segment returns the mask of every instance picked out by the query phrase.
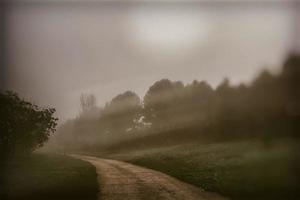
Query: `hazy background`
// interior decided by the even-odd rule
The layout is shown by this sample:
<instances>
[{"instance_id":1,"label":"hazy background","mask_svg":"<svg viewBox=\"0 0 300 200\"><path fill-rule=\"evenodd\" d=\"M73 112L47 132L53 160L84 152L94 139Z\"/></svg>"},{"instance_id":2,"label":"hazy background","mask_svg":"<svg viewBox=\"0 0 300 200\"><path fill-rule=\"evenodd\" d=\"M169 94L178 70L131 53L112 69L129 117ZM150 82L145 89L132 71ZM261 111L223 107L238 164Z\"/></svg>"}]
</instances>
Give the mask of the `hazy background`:
<instances>
[{"instance_id":1,"label":"hazy background","mask_svg":"<svg viewBox=\"0 0 300 200\"><path fill-rule=\"evenodd\" d=\"M7 42L5 51L6 55L5 81L2 88L13 90L30 100L40 105L49 105L57 108L58 115L62 120L77 115L79 108L79 98L81 93L93 93L97 97L98 105L102 105L116 95L127 90L133 90L142 97L150 85L162 78L168 78L172 80L182 80L185 84L195 79L205 80L215 87L226 75L234 83L250 81L261 69L266 68L278 71L283 60L290 50L297 48L297 9L294 3L285 1L243 2L239 1L228 3L221 2L209 3L208 1L183 3L184 2L146 2L96 2L70 1L54 2L46 1L21 1L7 5L5 9L6 13L5 33Z\"/></svg>"}]
</instances>

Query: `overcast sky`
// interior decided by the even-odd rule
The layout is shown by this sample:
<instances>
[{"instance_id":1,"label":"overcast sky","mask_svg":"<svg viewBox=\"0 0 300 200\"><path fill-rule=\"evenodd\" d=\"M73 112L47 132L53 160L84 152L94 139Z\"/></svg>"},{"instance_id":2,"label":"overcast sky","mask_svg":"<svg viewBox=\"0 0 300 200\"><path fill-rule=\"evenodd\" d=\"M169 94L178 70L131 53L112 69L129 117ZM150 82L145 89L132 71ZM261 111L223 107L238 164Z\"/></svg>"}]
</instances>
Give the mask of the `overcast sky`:
<instances>
[{"instance_id":1,"label":"overcast sky","mask_svg":"<svg viewBox=\"0 0 300 200\"><path fill-rule=\"evenodd\" d=\"M6 83L4 88L16 91L22 96L40 105L48 105L57 108L59 117L63 119L75 116L79 110L79 97L81 93L92 93L96 95L99 107L114 96L127 90L132 90L142 97L150 86L156 81L165 78L182 81L188 83L195 79L205 80L215 87L226 76L235 84L241 82L248 82L263 68L268 68L276 72L288 52L295 47L296 35L295 27L296 19L295 5L285 3L261 3L231 4L205 3L117 3L54 3L50 4L36 3L15 4L7 9L6 28L8 49L6 49L7 60Z\"/></svg>"}]
</instances>

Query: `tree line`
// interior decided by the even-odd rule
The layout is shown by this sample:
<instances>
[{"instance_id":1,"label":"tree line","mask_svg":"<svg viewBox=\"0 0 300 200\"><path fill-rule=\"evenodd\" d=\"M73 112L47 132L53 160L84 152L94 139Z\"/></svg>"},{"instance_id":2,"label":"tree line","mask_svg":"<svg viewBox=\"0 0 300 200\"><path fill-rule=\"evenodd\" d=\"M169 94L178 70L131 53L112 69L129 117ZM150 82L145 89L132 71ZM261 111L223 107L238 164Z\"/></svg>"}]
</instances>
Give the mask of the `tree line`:
<instances>
[{"instance_id":1,"label":"tree line","mask_svg":"<svg viewBox=\"0 0 300 200\"><path fill-rule=\"evenodd\" d=\"M94 95L84 95L80 98L81 102L81 113L74 119L70 119L59 127L57 138L60 144L67 146L74 146L83 148L105 145L147 135L159 133L171 138L174 134L198 139L207 138L222 140L228 140L250 138L260 138L266 141L278 137L298 137L300 130L300 55L292 54L285 60L280 74L273 74L266 70L262 71L250 84L231 85L227 78L214 89L207 82L196 80L186 85L179 81L172 81L165 79L155 82L148 90L142 100L135 92L127 91L118 95L101 108L97 107ZM189 136L189 132L194 133Z\"/></svg>"}]
</instances>

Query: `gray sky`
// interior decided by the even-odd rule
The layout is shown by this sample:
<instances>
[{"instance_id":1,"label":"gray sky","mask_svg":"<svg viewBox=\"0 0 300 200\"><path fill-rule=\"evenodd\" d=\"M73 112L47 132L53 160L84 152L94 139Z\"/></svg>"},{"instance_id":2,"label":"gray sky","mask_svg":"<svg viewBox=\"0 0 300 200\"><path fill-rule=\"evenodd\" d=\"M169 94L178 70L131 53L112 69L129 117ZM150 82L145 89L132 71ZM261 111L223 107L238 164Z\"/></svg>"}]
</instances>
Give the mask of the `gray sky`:
<instances>
[{"instance_id":1,"label":"gray sky","mask_svg":"<svg viewBox=\"0 0 300 200\"><path fill-rule=\"evenodd\" d=\"M205 80L215 87L226 75L234 84L241 82L248 82L263 68L267 68L277 71L284 58L295 43L295 9L291 4L265 3L232 4L188 3L122 3L54 3L50 4L36 3L14 4L7 12L8 58L5 88L17 91L22 96L40 105L49 105L57 108L59 117L63 119L75 116L79 110L79 97L81 93L91 93L96 94L98 105L102 105L116 95L127 90L135 91L142 97L150 86L156 81L163 78L182 81L188 83L195 79Z\"/></svg>"}]
</instances>

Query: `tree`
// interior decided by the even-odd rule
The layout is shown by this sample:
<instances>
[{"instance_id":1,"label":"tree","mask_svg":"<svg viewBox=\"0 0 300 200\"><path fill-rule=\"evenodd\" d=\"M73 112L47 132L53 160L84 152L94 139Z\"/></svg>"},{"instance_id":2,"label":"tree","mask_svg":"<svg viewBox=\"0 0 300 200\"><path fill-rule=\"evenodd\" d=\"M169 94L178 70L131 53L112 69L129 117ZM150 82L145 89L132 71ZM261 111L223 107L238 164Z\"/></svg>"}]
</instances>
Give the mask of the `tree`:
<instances>
[{"instance_id":1,"label":"tree","mask_svg":"<svg viewBox=\"0 0 300 200\"><path fill-rule=\"evenodd\" d=\"M42 146L48 139L51 133L55 131L57 118L53 117L55 110L54 108L39 108L38 106L24 100L20 98L16 93L10 92L0 93L0 156L5 158L9 156L13 156L17 153L29 153L37 148Z\"/></svg>"},{"instance_id":2,"label":"tree","mask_svg":"<svg viewBox=\"0 0 300 200\"><path fill-rule=\"evenodd\" d=\"M163 129L164 128L170 129L178 125L178 122L182 120L181 115L182 102L184 95L184 87L183 83L179 81L173 82L167 79L162 79L162 80L155 82L149 89L146 94L144 98L144 109L143 113L147 122L151 122L153 124L153 128Z\"/></svg>"},{"instance_id":3,"label":"tree","mask_svg":"<svg viewBox=\"0 0 300 200\"><path fill-rule=\"evenodd\" d=\"M80 109L79 118L83 120L94 119L99 117L101 112L101 110L100 108L96 106L96 97L92 94L81 94L80 99Z\"/></svg>"},{"instance_id":4,"label":"tree","mask_svg":"<svg viewBox=\"0 0 300 200\"><path fill-rule=\"evenodd\" d=\"M81 112L87 112L94 108L95 106L96 108L96 97L92 94L87 95L85 94L81 94L80 98Z\"/></svg>"},{"instance_id":5,"label":"tree","mask_svg":"<svg viewBox=\"0 0 300 200\"><path fill-rule=\"evenodd\" d=\"M284 64L283 71L281 77L284 92L283 95L285 97L284 102L285 100L285 113L287 117L288 121L288 125L292 134L298 137L299 137L300 127L300 72L300 54L297 54L293 53L288 57Z\"/></svg>"},{"instance_id":6,"label":"tree","mask_svg":"<svg viewBox=\"0 0 300 200\"><path fill-rule=\"evenodd\" d=\"M118 95L112 99L109 103L107 103L103 110L101 119L101 123L105 126L105 130L113 134L117 134L126 132L126 130L133 130L135 127L135 122L139 116L142 108L141 100L137 94L131 91L127 91L123 93Z\"/></svg>"},{"instance_id":7,"label":"tree","mask_svg":"<svg viewBox=\"0 0 300 200\"><path fill-rule=\"evenodd\" d=\"M205 125L209 124L211 120L212 108L214 101L214 92L212 88L209 84L204 81L199 82L195 80L193 82L185 87L185 97L184 95L185 100L183 106L182 113L188 120L188 124L192 124Z\"/></svg>"}]
</instances>

